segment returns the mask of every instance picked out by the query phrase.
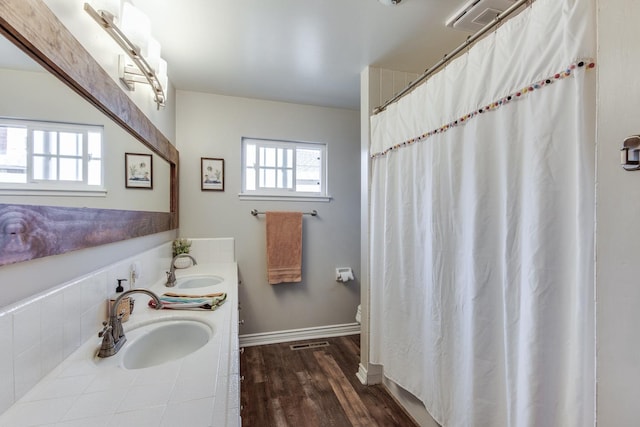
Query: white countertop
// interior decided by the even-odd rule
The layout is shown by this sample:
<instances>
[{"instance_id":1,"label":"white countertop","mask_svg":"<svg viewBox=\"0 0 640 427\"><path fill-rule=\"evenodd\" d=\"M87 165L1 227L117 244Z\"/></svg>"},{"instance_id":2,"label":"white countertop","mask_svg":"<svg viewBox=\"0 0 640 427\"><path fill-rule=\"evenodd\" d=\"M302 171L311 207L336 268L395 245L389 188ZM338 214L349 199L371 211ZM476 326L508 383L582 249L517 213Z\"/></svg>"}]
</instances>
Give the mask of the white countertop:
<instances>
[{"instance_id":1,"label":"white countertop","mask_svg":"<svg viewBox=\"0 0 640 427\"><path fill-rule=\"evenodd\" d=\"M212 327L213 335L209 342L193 353L181 359L143 369L129 370L122 368L120 358L129 341L117 355L104 359L95 357L102 340L97 337L87 342L50 373L0 417L0 426L12 427L27 426L89 426L182 427L220 427L239 426L239 385L237 267L236 263L221 263L195 266L176 271L177 278L193 275L213 274L225 278L222 283L207 288L189 289L168 288L162 283L157 283L149 289L158 295L167 292L177 292L187 294L199 294L215 292L227 292L227 300L213 311L201 310L154 310L146 306L150 297L140 293L131 295L136 301L134 312L123 326L127 335L135 337L135 328L163 319L195 319Z\"/></svg>"}]
</instances>

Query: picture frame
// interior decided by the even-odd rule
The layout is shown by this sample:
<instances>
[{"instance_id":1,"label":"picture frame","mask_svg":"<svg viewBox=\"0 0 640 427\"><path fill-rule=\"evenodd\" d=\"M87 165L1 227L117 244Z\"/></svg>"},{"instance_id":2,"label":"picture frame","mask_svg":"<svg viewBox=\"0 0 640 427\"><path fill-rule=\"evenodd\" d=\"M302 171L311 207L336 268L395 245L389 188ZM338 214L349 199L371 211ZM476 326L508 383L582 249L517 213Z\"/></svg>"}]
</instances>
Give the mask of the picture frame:
<instances>
[{"instance_id":1,"label":"picture frame","mask_svg":"<svg viewBox=\"0 0 640 427\"><path fill-rule=\"evenodd\" d=\"M148 189L153 189L153 175L152 160L153 158L151 154L129 153L125 153L125 188Z\"/></svg>"},{"instance_id":2,"label":"picture frame","mask_svg":"<svg viewBox=\"0 0 640 427\"><path fill-rule=\"evenodd\" d=\"M224 191L224 159L220 158L209 158L201 157L201 191Z\"/></svg>"}]
</instances>

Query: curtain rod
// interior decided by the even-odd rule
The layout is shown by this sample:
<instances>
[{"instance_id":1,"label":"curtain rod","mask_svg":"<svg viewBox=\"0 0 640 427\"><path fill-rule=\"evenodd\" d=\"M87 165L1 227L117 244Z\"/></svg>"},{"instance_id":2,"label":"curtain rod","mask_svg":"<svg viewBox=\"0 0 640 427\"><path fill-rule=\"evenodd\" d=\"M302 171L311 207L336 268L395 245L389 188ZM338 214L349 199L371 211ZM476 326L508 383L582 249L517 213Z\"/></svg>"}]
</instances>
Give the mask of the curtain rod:
<instances>
[{"instance_id":1,"label":"curtain rod","mask_svg":"<svg viewBox=\"0 0 640 427\"><path fill-rule=\"evenodd\" d=\"M491 22L474 34L466 39L466 41L451 52L447 54L433 66L429 68L420 76L392 98L380 106L374 109L373 115L375 115L385 110L387 106L397 101L411 91L436 71L456 57L456 55L496 26L526 3L531 3L536 0L519 0L501 13Z\"/></svg>"},{"instance_id":2,"label":"curtain rod","mask_svg":"<svg viewBox=\"0 0 640 427\"><path fill-rule=\"evenodd\" d=\"M317 209L316 211L315 209L310 212L302 212L303 215L307 215L316 216L318 215ZM261 214L265 214L267 212L259 212L258 210L254 209L250 212L252 216L257 216Z\"/></svg>"}]
</instances>

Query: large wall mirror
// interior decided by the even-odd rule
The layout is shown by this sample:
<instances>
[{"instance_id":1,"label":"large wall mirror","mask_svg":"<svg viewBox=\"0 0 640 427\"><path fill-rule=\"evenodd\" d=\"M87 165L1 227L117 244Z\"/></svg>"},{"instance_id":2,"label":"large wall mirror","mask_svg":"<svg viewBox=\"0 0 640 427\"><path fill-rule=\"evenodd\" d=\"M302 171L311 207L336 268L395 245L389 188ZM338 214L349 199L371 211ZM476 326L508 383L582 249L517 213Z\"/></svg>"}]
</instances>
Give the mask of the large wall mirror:
<instances>
[{"instance_id":1,"label":"large wall mirror","mask_svg":"<svg viewBox=\"0 0 640 427\"><path fill-rule=\"evenodd\" d=\"M5 204L17 204L57 206L167 212L170 211L169 187L170 181L170 167L166 160L153 154L151 150L127 132L119 125L43 68L5 38L0 39L0 118L26 120L75 125L75 124L96 126L102 129L104 173L104 192L99 191L94 194L48 195L49 192L38 192L31 196L29 191L16 191L4 190L0 182L0 196ZM125 158L124 153L139 153L152 156L150 185L138 189L125 187Z\"/></svg>"},{"instance_id":2,"label":"large wall mirror","mask_svg":"<svg viewBox=\"0 0 640 427\"><path fill-rule=\"evenodd\" d=\"M0 117L50 122L96 125L103 129L104 153L104 192L80 196L39 192L34 195L0 189L0 265L8 264L141 236L177 228L177 174L178 154L175 149L78 43L41 1L7 0L0 5L0 25L3 38L0 42ZM148 188L126 188L125 153L141 154L152 159L152 187Z\"/></svg>"}]
</instances>

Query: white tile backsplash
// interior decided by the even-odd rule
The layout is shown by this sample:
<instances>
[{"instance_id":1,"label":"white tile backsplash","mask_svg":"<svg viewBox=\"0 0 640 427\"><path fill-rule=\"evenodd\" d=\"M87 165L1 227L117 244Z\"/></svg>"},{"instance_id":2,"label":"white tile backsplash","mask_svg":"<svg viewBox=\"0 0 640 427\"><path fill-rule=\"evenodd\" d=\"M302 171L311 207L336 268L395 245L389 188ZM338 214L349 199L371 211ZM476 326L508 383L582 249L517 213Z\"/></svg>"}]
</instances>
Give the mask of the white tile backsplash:
<instances>
[{"instance_id":1,"label":"white tile backsplash","mask_svg":"<svg viewBox=\"0 0 640 427\"><path fill-rule=\"evenodd\" d=\"M43 374L50 372L64 360L63 341L64 332L62 328L56 327L50 327L51 331L42 337L41 350L42 370Z\"/></svg>"},{"instance_id":2,"label":"white tile backsplash","mask_svg":"<svg viewBox=\"0 0 640 427\"><path fill-rule=\"evenodd\" d=\"M65 287L61 292L63 296L63 314L64 318L63 327L63 357L67 357L80 347L82 343L81 323L82 307L82 286L84 282L80 280L73 285Z\"/></svg>"},{"instance_id":3,"label":"white tile backsplash","mask_svg":"<svg viewBox=\"0 0 640 427\"><path fill-rule=\"evenodd\" d=\"M37 300L32 303L24 306L15 312L13 316L14 320L14 355L18 355L35 346L40 344L41 324L41 300Z\"/></svg>"},{"instance_id":4,"label":"white tile backsplash","mask_svg":"<svg viewBox=\"0 0 640 427\"><path fill-rule=\"evenodd\" d=\"M0 309L0 379L0 414L4 412L71 354L90 338L99 341L97 335L107 317L107 301L115 292L118 278L126 278L125 289L131 288L130 277L131 265L135 262L140 266L139 277L135 284L135 288L148 287L165 277L171 258L171 241L157 247L56 287L34 297ZM85 413L68 414L68 422L59 425L81 425L100 413L102 405L127 407L122 391L128 387L153 385L159 379L145 378L143 374L132 384L119 384L116 377L113 384L95 384L92 378L83 375L82 363L74 365L75 371L67 373L71 385L86 388L87 409ZM234 238L215 238L211 239L193 239L191 254L203 263L222 262L235 262ZM37 422L37 414L27 415L33 411L64 411L70 404L62 393L56 398L22 403L18 412L27 414L25 419ZM190 391L200 395L207 395L211 392L208 385ZM112 419L100 419L101 425L117 425L117 416ZM169 381L178 374L169 370L163 381ZM176 402L176 406L165 408L170 413L183 404ZM204 421L194 414L196 425ZM118 385L118 392L114 394L114 384ZM184 397L191 392L185 388Z\"/></svg>"},{"instance_id":5,"label":"white tile backsplash","mask_svg":"<svg viewBox=\"0 0 640 427\"><path fill-rule=\"evenodd\" d=\"M49 296L41 302L41 347L42 369L44 373L50 372L52 370L64 360L64 327L59 327L64 324L64 296L62 292L58 292Z\"/></svg>"},{"instance_id":6,"label":"white tile backsplash","mask_svg":"<svg viewBox=\"0 0 640 427\"><path fill-rule=\"evenodd\" d=\"M63 296L64 317L65 321L69 321L78 322L80 314L82 313L82 282L80 282L75 285L64 288L62 292Z\"/></svg>"},{"instance_id":7,"label":"white tile backsplash","mask_svg":"<svg viewBox=\"0 0 640 427\"><path fill-rule=\"evenodd\" d=\"M15 395L16 399L20 398L24 395L43 378L42 361L42 350L41 345L38 341L34 346L16 354L14 361L14 369Z\"/></svg>"},{"instance_id":8,"label":"white tile backsplash","mask_svg":"<svg viewBox=\"0 0 640 427\"><path fill-rule=\"evenodd\" d=\"M80 318L81 343L95 336L101 329L101 323L107 319L107 304L106 299L101 303L93 306L83 312Z\"/></svg>"},{"instance_id":9,"label":"white tile backsplash","mask_svg":"<svg viewBox=\"0 0 640 427\"><path fill-rule=\"evenodd\" d=\"M189 238L192 242L190 254L195 257L198 262L207 263L214 263L218 262L222 263L235 262L235 257L234 238L203 239Z\"/></svg>"},{"instance_id":10,"label":"white tile backsplash","mask_svg":"<svg viewBox=\"0 0 640 427\"><path fill-rule=\"evenodd\" d=\"M78 316L78 319L69 320L64 322L63 327L63 353L64 359L70 355L79 348L82 343L81 336L81 324Z\"/></svg>"},{"instance_id":11,"label":"white tile backsplash","mask_svg":"<svg viewBox=\"0 0 640 427\"><path fill-rule=\"evenodd\" d=\"M0 381L0 412L3 412L14 403L15 399L14 390L14 380L13 333L13 316L9 315L0 316L0 347L3 351L0 351L0 377L3 381Z\"/></svg>"},{"instance_id":12,"label":"white tile backsplash","mask_svg":"<svg viewBox=\"0 0 640 427\"><path fill-rule=\"evenodd\" d=\"M81 304L82 308L93 308L98 304L104 301L107 297L107 279L108 275L106 271L102 271L84 279L83 283L81 284L82 294L82 299ZM115 292L115 284L113 287Z\"/></svg>"},{"instance_id":13,"label":"white tile backsplash","mask_svg":"<svg viewBox=\"0 0 640 427\"><path fill-rule=\"evenodd\" d=\"M63 324L65 319L64 304L64 292L58 292L43 298L41 305L41 330L47 332L42 334L43 336L50 335L54 326ZM60 329L59 327L54 329Z\"/></svg>"}]
</instances>

